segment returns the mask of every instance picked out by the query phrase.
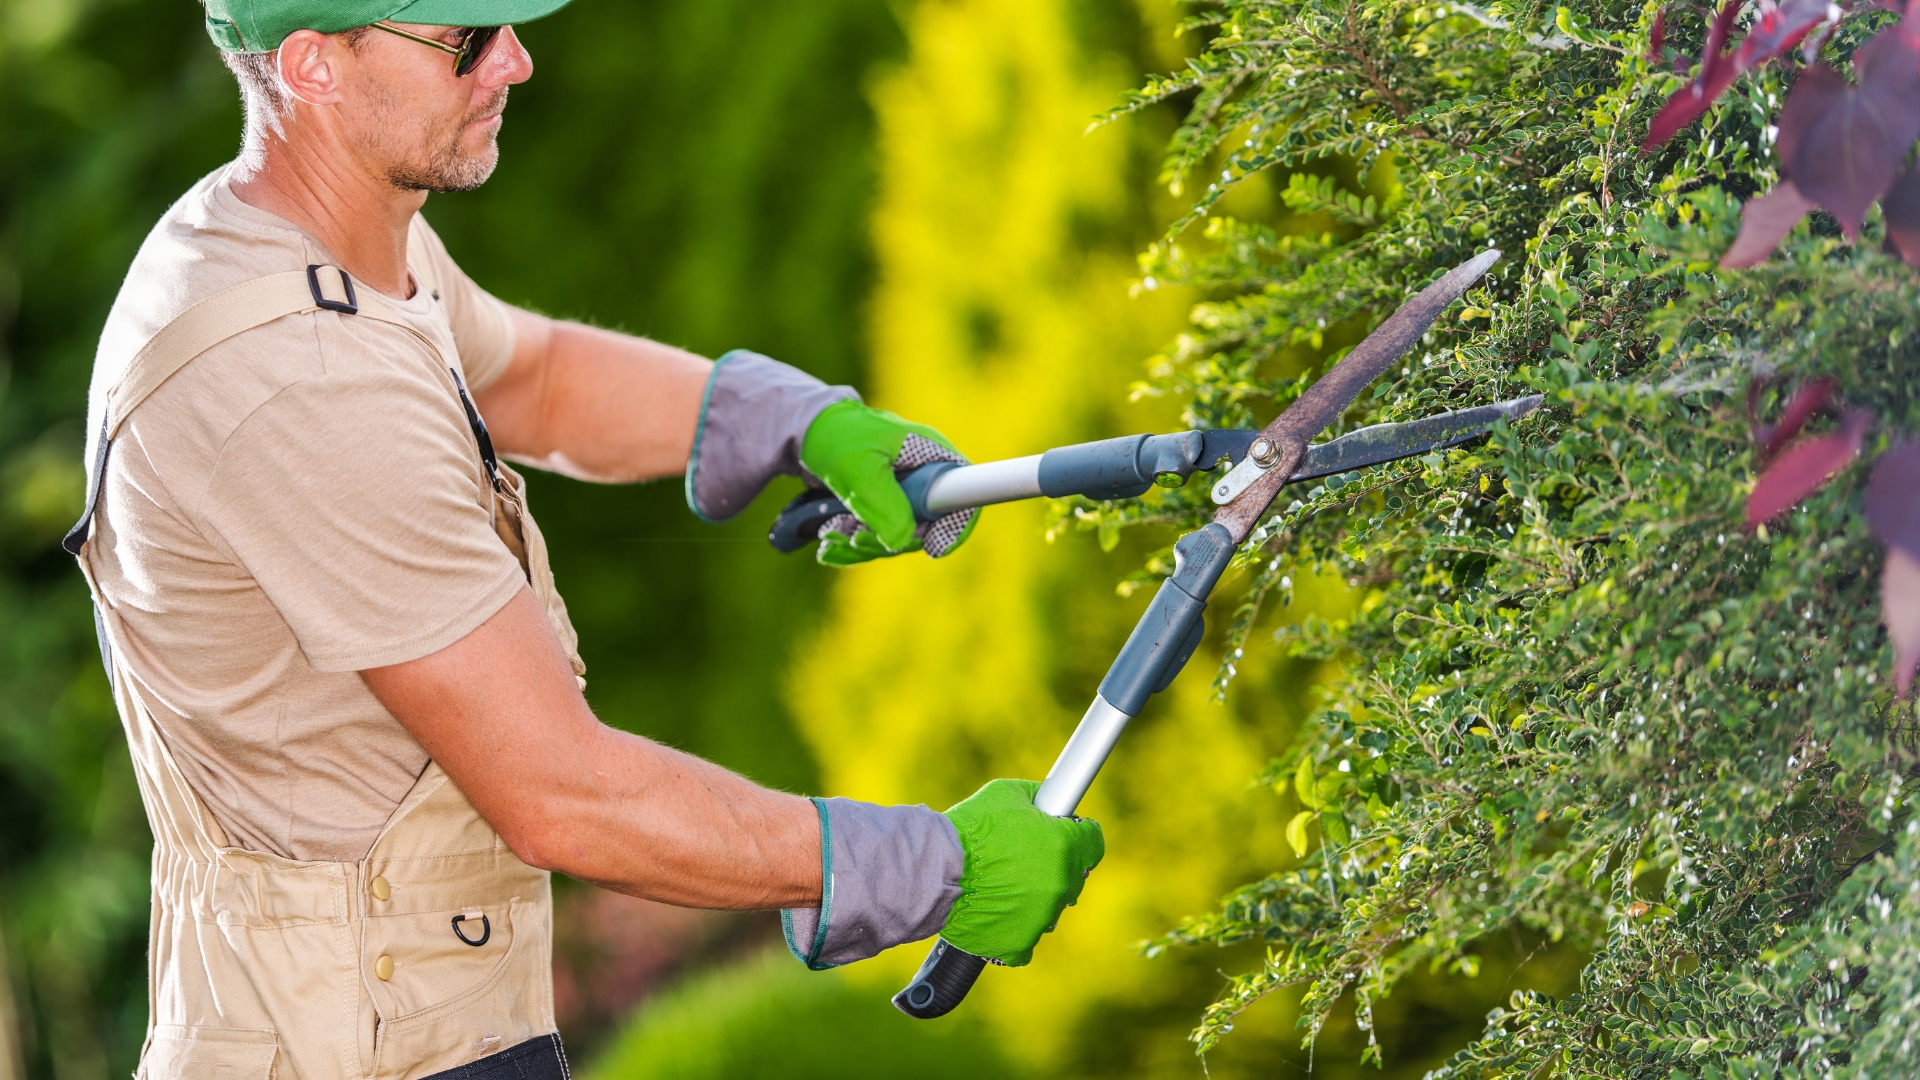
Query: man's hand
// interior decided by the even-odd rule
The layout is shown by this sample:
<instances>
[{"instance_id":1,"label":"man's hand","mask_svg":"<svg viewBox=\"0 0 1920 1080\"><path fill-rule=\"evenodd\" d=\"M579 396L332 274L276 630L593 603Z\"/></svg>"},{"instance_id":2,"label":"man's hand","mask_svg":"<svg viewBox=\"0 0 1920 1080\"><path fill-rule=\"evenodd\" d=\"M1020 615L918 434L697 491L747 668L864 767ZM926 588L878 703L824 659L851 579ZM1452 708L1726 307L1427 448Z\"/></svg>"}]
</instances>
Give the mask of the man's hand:
<instances>
[{"instance_id":1,"label":"man's hand","mask_svg":"<svg viewBox=\"0 0 1920 1080\"><path fill-rule=\"evenodd\" d=\"M1076 902L1087 876L1105 854L1101 827L1090 819L1051 817L1033 806L1038 782L1002 779L992 781L945 813L957 830L965 855L960 894L940 935L950 944L973 955L1015 966L1027 964L1040 937L1054 928L1064 908Z\"/></svg>"},{"instance_id":2,"label":"man's hand","mask_svg":"<svg viewBox=\"0 0 1920 1080\"><path fill-rule=\"evenodd\" d=\"M854 400L842 400L822 410L807 429L800 453L801 465L846 505L855 521L830 520L822 529L818 560L825 565L844 566L924 548L939 558L968 538L978 517L976 510L947 515L922 530L895 472L937 460L966 461L940 432Z\"/></svg>"},{"instance_id":3,"label":"man's hand","mask_svg":"<svg viewBox=\"0 0 1920 1080\"><path fill-rule=\"evenodd\" d=\"M405 726L523 861L630 894L683 906L732 909L817 908L823 884L819 815L810 800L762 788L714 764L606 726L593 717L539 600L524 587L502 610L458 642L424 658L361 673L382 704Z\"/></svg>"}]
</instances>

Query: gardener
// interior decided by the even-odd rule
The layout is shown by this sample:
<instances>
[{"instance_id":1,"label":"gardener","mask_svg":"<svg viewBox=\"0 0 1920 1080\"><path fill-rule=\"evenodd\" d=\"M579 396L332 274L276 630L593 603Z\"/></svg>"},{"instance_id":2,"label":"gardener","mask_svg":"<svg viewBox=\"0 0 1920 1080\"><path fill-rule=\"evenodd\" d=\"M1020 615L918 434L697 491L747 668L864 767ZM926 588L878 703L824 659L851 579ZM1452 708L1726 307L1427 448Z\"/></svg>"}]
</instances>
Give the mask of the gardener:
<instances>
[{"instance_id":1,"label":"gardener","mask_svg":"<svg viewBox=\"0 0 1920 1080\"><path fill-rule=\"evenodd\" d=\"M1098 825L1040 814L1028 783L997 780L949 811L792 797L596 721L582 695L584 667L519 478L496 454L591 480L628 482L684 473L690 505L707 520L737 514L775 474L811 473L854 511L826 536L820 559L841 565L921 547L939 556L964 539L972 518L950 517L918 532L892 466L957 456L938 433L864 406L855 394L750 352L710 361L652 341L546 319L495 300L462 272L418 213L429 192L473 189L491 174L508 87L531 75L531 59L509 26L561 7L557 0L207 0L207 26L242 85L248 118L241 157L196 184L163 217L137 255L103 333L92 384L89 509L68 540L92 585L102 643L155 839L146 1079L325 1080L566 1076L552 1009L549 870L675 905L782 909L790 948L813 968L849 962L938 932L967 952L1023 964L1103 852Z\"/></svg>"}]
</instances>

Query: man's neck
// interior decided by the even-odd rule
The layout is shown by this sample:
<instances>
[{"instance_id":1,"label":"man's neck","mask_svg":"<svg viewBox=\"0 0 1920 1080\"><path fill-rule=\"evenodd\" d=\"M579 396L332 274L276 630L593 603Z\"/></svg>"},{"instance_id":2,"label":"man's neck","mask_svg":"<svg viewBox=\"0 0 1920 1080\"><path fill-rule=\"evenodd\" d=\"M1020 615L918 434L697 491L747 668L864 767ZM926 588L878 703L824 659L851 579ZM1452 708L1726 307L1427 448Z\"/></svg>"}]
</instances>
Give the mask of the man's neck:
<instances>
[{"instance_id":1,"label":"man's neck","mask_svg":"<svg viewBox=\"0 0 1920 1080\"><path fill-rule=\"evenodd\" d=\"M425 202L426 192L402 190L360 166L358 155L338 153L341 148L302 147L270 133L253 156L259 166L232 184L232 191L244 202L288 220L317 239L355 280L397 300L409 298L413 290L406 261L410 220Z\"/></svg>"}]
</instances>

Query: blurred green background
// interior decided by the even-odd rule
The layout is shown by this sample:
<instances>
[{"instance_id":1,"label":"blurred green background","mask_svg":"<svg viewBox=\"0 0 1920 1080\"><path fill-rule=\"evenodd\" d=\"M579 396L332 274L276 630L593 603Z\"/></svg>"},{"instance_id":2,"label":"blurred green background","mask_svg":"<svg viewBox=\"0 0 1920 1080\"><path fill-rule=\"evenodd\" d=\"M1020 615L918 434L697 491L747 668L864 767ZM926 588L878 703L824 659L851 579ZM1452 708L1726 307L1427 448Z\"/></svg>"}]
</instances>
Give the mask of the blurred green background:
<instances>
[{"instance_id":1,"label":"blurred green background","mask_svg":"<svg viewBox=\"0 0 1920 1080\"><path fill-rule=\"evenodd\" d=\"M1127 400L1150 355L1179 332L1191 297L1131 291L1135 254L1177 211L1151 183L1174 116L1155 112L1088 134L1087 123L1144 74L1180 63L1171 6L1159 0L584 0L521 31L537 71L511 98L499 172L479 193L433 197L425 211L470 274L508 301L717 353L747 346L863 389L869 400L942 428L978 459L1027 453L1061 442L1178 425L1172 405ZM0 0L0 942L0 1079L99 1080L131 1074L145 1022L146 827L93 643L84 585L57 543L81 502L79 423L96 334L136 246L173 197L233 154L240 126L236 92L186 0ZM1111 854L1082 902L1026 970L991 970L961 1016L917 1025L884 1003L922 949L819 976L770 951L778 928L769 917L686 912L560 881L555 978L563 1029L576 1062L597 1078L1030 1075L1152 1077L1352 1074L1364 1033L1336 1023L1309 1055L1280 996L1256 1009L1203 1067L1183 1037L1237 959L1189 952L1147 960L1134 945L1288 857L1280 837L1280 800L1247 784L1309 708L1315 668L1254 653L1225 705L1207 701L1208 655L1140 720L1086 807L1106 824ZM675 483L615 490L538 475L532 491L589 664L589 697L600 716L788 789L945 806L995 774L1041 775L1147 598L1116 594L1114 583L1168 538L1128 537L1114 551L1071 529L1049 539L1043 507L997 508L962 552L939 564L916 556L840 574L770 552L761 537L788 484L725 528L696 523ZM1531 953L1521 941L1489 952L1478 979L1417 978L1377 1013L1390 1076L1414 1076L1471 1036ZM1303 582L1295 607L1269 620L1341 613L1343 589ZM1235 210L1284 225L1255 183Z\"/></svg>"}]
</instances>

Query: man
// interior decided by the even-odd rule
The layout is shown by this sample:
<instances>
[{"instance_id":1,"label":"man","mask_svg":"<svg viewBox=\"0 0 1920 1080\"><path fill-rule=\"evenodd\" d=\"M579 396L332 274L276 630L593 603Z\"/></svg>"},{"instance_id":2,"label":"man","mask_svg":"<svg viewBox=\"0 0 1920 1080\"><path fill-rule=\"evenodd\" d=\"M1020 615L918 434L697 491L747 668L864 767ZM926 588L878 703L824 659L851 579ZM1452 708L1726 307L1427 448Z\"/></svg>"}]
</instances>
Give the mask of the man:
<instances>
[{"instance_id":1,"label":"man","mask_svg":"<svg viewBox=\"0 0 1920 1080\"><path fill-rule=\"evenodd\" d=\"M675 905L780 909L794 955L818 969L937 933L977 956L1024 964L1103 852L1098 825L1037 812L1030 783L997 780L946 813L770 792L708 763L599 724L582 697L584 667L518 477L496 454L587 479L621 482L685 473L690 505L709 520L739 512L774 474L807 472L832 488L854 512L825 538L820 559L840 566L921 546L938 556L965 538L970 516L916 528L893 466L955 455L943 438L763 356L734 352L717 364L662 344L540 317L496 301L465 276L418 214L428 192L472 189L490 174L509 86L531 76L531 60L509 25L554 11L561 0L207 0L207 28L242 83L248 122L240 159L202 180L168 211L140 250L104 330L92 387L89 507L68 541L93 587L102 645L155 837L147 1080L565 1077L551 1004L549 870Z\"/></svg>"}]
</instances>

